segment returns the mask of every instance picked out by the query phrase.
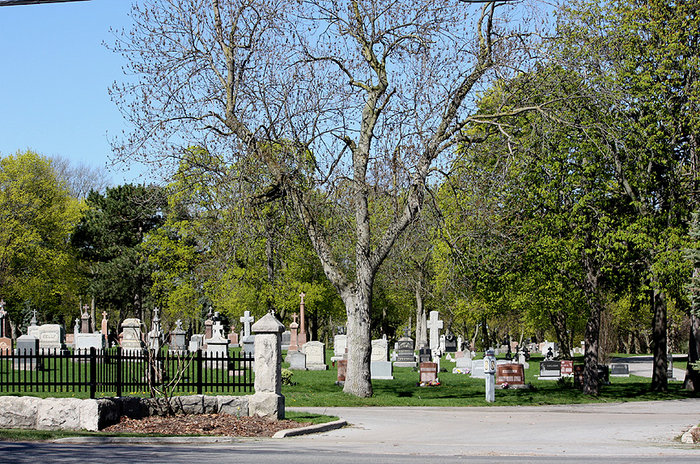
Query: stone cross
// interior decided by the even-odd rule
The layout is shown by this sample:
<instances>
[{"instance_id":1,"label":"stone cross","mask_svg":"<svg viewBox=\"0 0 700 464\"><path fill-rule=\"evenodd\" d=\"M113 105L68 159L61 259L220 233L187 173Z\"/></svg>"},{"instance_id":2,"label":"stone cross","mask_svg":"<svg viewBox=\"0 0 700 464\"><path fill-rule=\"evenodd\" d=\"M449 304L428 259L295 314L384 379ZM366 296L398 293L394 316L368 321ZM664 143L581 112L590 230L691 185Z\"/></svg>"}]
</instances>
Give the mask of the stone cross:
<instances>
[{"instance_id":1,"label":"stone cross","mask_svg":"<svg viewBox=\"0 0 700 464\"><path fill-rule=\"evenodd\" d=\"M300 295L301 300L300 305L300 327L298 336L299 338L299 346L302 347L306 343L307 339L307 335L305 329L305 302L304 300L306 295L302 292Z\"/></svg>"},{"instance_id":2,"label":"stone cross","mask_svg":"<svg viewBox=\"0 0 700 464\"><path fill-rule=\"evenodd\" d=\"M243 324L244 328L244 337L247 337L251 335L251 325L255 319L251 316L249 311L245 311L243 316L240 318L240 322Z\"/></svg>"},{"instance_id":3,"label":"stone cross","mask_svg":"<svg viewBox=\"0 0 700 464\"><path fill-rule=\"evenodd\" d=\"M179 330L177 331L183 330L182 326L182 322L179 318L177 321L176 319L176 325L175 330Z\"/></svg>"},{"instance_id":4,"label":"stone cross","mask_svg":"<svg viewBox=\"0 0 700 464\"><path fill-rule=\"evenodd\" d=\"M298 340L298 329L299 325L297 322L298 315L295 313L292 314L293 321L290 325L290 343L288 351L299 351Z\"/></svg>"},{"instance_id":5,"label":"stone cross","mask_svg":"<svg viewBox=\"0 0 700 464\"><path fill-rule=\"evenodd\" d=\"M430 332L430 350L437 350L439 347L439 330L443 328L443 321L439 319L439 315L437 311L430 311L430 317L428 323L428 328Z\"/></svg>"},{"instance_id":6,"label":"stone cross","mask_svg":"<svg viewBox=\"0 0 700 464\"><path fill-rule=\"evenodd\" d=\"M36 326L37 324L37 312L35 308L33 311L33 315L30 321L30 326Z\"/></svg>"}]
</instances>

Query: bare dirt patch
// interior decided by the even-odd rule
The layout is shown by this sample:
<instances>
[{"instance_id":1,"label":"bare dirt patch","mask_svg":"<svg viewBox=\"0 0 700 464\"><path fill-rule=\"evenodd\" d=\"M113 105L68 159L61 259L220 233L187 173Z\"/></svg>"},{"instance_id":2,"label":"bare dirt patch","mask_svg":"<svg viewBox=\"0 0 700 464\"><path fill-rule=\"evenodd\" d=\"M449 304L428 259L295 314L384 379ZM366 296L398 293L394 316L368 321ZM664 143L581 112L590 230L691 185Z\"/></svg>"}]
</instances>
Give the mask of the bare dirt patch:
<instances>
[{"instance_id":1,"label":"bare dirt patch","mask_svg":"<svg viewBox=\"0 0 700 464\"><path fill-rule=\"evenodd\" d=\"M306 426L312 423L302 423L290 420L271 421L256 417L239 417L222 413L218 414L179 415L171 416L152 416L140 419L133 419L123 416L118 423L105 428L100 431L108 433L129 433L175 435L196 435L242 437L270 437L281 430Z\"/></svg>"}]
</instances>

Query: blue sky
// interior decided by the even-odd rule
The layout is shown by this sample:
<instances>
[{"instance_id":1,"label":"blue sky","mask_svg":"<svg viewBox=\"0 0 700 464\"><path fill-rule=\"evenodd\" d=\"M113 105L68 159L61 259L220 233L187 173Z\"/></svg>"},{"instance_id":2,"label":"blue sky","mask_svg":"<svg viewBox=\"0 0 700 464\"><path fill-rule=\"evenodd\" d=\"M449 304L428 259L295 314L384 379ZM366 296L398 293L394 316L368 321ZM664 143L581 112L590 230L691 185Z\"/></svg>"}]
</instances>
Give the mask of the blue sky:
<instances>
[{"instance_id":1,"label":"blue sky","mask_svg":"<svg viewBox=\"0 0 700 464\"><path fill-rule=\"evenodd\" d=\"M111 150L108 137L118 135L125 126L117 107L111 101L107 90L111 83L122 78L123 58L107 49L102 43L115 41L110 28L129 28L130 20L128 16L132 2L128 0L94 0L83 2L0 7L0 148L0 156L31 149L45 156L63 156L78 164L103 167L110 162ZM114 185L130 181L139 182L143 167L133 167L128 171L110 168L109 173Z\"/></svg>"}]
</instances>

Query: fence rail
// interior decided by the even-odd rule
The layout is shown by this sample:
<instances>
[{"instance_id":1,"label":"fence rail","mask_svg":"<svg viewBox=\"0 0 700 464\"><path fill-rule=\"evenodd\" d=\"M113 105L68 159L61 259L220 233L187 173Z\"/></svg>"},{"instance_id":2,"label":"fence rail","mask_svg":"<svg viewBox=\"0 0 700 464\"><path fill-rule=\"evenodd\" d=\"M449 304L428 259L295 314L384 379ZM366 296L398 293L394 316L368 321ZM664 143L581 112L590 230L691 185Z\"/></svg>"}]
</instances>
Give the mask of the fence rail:
<instances>
[{"instance_id":1,"label":"fence rail","mask_svg":"<svg viewBox=\"0 0 700 464\"><path fill-rule=\"evenodd\" d=\"M218 355L204 352L176 352L163 350L158 353L146 350L124 350L120 347L103 350L90 349L70 351L41 351L37 353L19 352L0 353L0 392L89 392L90 398L109 395L121 396L149 394L152 387L169 388L177 392L215 393L248 392L253 391L253 357L232 350Z\"/></svg>"}]
</instances>

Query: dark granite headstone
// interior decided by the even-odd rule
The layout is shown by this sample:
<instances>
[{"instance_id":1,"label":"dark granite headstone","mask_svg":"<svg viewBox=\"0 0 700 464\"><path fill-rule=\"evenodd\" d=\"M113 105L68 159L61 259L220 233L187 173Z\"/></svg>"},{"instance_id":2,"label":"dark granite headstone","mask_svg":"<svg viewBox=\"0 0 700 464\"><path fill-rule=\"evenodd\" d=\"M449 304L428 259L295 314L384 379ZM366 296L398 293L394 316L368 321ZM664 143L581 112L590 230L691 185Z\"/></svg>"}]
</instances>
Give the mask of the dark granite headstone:
<instances>
[{"instance_id":1,"label":"dark granite headstone","mask_svg":"<svg viewBox=\"0 0 700 464\"><path fill-rule=\"evenodd\" d=\"M561 361L542 361L540 364L540 377L549 378L557 378L561 377Z\"/></svg>"},{"instance_id":2,"label":"dark granite headstone","mask_svg":"<svg viewBox=\"0 0 700 464\"><path fill-rule=\"evenodd\" d=\"M428 347L422 347L419 351L419 362L422 363L427 362L431 362L432 358L432 354L430 348Z\"/></svg>"},{"instance_id":3,"label":"dark granite headstone","mask_svg":"<svg viewBox=\"0 0 700 464\"><path fill-rule=\"evenodd\" d=\"M453 353L457 351L457 341L453 333L448 332L445 337L445 352Z\"/></svg>"},{"instance_id":4,"label":"dark granite headstone","mask_svg":"<svg viewBox=\"0 0 700 464\"><path fill-rule=\"evenodd\" d=\"M629 364L623 363L614 363L610 365L610 376L622 376L629 377L630 373L629 368Z\"/></svg>"}]
</instances>

